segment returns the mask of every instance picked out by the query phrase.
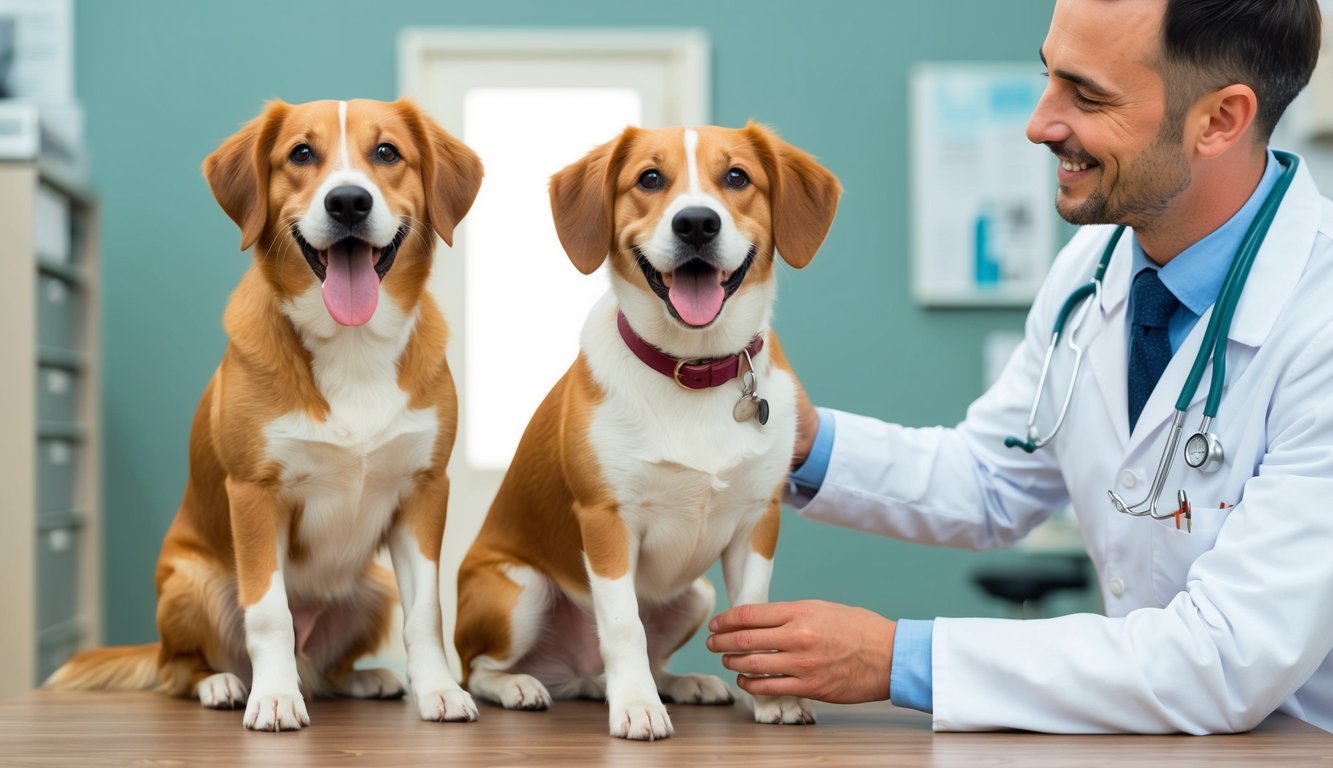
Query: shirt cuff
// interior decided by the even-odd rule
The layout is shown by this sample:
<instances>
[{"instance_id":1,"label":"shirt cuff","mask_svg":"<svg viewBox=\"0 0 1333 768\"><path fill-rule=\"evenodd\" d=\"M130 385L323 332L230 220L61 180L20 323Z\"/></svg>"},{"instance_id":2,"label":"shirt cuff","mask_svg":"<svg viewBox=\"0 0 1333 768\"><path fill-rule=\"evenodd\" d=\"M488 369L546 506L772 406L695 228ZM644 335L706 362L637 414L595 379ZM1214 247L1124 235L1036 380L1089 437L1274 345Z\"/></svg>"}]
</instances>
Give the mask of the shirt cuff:
<instances>
[{"instance_id":1,"label":"shirt cuff","mask_svg":"<svg viewBox=\"0 0 1333 768\"><path fill-rule=\"evenodd\" d=\"M929 713L933 711L933 679L932 660L933 620L899 620L896 625L891 668L890 701L896 706L914 709Z\"/></svg>"},{"instance_id":2,"label":"shirt cuff","mask_svg":"<svg viewBox=\"0 0 1333 768\"><path fill-rule=\"evenodd\" d=\"M833 414L820 407L817 411L819 424L810 452L803 464L789 474L789 481L794 487L791 495L811 498L817 494L827 474L836 428L836 422Z\"/></svg>"}]
</instances>

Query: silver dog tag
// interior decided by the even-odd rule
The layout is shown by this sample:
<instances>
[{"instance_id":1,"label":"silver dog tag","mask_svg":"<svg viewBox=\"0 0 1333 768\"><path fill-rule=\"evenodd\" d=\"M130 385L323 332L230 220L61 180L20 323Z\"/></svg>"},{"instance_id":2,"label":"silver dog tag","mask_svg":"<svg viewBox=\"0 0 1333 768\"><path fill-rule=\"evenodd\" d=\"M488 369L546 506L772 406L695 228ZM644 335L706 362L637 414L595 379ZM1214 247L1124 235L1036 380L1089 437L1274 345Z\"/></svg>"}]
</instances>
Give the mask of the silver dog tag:
<instances>
[{"instance_id":1,"label":"silver dog tag","mask_svg":"<svg viewBox=\"0 0 1333 768\"><path fill-rule=\"evenodd\" d=\"M733 408L733 417L737 422L742 423L756 417L761 425L766 424L768 417L768 406L767 401L756 394L757 384L757 378L752 370L748 370L741 376L742 386L742 393L741 397Z\"/></svg>"},{"instance_id":2,"label":"silver dog tag","mask_svg":"<svg viewBox=\"0 0 1333 768\"><path fill-rule=\"evenodd\" d=\"M754 416L758 408L757 399L755 395L756 379L752 371L746 371L741 375L742 393L740 398L733 408L733 418L739 423L743 423Z\"/></svg>"},{"instance_id":3,"label":"silver dog tag","mask_svg":"<svg viewBox=\"0 0 1333 768\"><path fill-rule=\"evenodd\" d=\"M754 367L748 351L742 350L748 369L741 375L742 389L741 397L733 408L733 417L739 424L756 417L761 426L767 423L769 412L768 404L765 399L757 395L757 376L754 371Z\"/></svg>"},{"instance_id":4,"label":"silver dog tag","mask_svg":"<svg viewBox=\"0 0 1333 768\"><path fill-rule=\"evenodd\" d=\"M764 417L761 421L761 424L766 421L767 413L766 401L762 400L752 393L742 394L742 395L733 408L733 416L736 421L742 423L756 416L761 409L761 402L763 405Z\"/></svg>"}]
</instances>

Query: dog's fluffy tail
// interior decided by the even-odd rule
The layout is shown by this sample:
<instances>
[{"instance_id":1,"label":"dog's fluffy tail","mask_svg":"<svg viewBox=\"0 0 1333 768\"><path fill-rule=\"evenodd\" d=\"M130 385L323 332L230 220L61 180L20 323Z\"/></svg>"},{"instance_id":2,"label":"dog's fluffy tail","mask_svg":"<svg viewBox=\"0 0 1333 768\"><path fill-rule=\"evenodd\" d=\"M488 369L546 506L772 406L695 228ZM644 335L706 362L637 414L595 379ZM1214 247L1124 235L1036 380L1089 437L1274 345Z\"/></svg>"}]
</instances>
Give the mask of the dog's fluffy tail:
<instances>
[{"instance_id":1,"label":"dog's fluffy tail","mask_svg":"<svg viewBox=\"0 0 1333 768\"><path fill-rule=\"evenodd\" d=\"M98 648L78 653L53 673L43 684L44 688L58 690L95 690L124 691L157 689L161 687L158 669L159 642L140 645Z\"/></svg>"}]
</instances>

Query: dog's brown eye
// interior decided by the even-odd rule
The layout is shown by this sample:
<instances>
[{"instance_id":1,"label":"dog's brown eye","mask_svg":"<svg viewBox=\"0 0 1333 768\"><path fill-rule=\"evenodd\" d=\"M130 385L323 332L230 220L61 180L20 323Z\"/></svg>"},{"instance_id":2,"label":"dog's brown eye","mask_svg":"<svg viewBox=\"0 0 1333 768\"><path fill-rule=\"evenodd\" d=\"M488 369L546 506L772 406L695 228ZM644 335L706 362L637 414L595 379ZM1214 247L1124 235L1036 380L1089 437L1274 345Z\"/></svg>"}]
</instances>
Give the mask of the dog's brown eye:
<instances>
[{"instance_id":1,"label":"dog's brown eye","mask_svg":"<svg viewBox=\"0 0 1333 768\"><path fill-rule=\"evenodd\" d=\"M726 184L730 187L738 189L747 186L750 180L747 174L739 168L732 168L727 173L725 179Z\"/></svg>"},{"instance_id":2,"label":"dog's brown eye","mask_svg":"<svg viewBox=\"0 0 1333 768\"><path fill-rule=\"evenodd\" d=\"M664 185L664 180L660 172L655 169L649 169L641 174L638 180L638 185L645 190L655 190L660 188Z\"/></svg>"},{"instance_id":3,"label":"dog's brown eye","mask_svg":"<svg viewBox=\"0 0 1333 768\"><path fill-rule=\"evenodd\" d=\"M376 159L384 163L395 163L399 158L398 150L392 144L386 143L382 143L376 149Z\"/></svg>"},{"instance_id":4,"label":"dog's brown eye","mask_svg":"<svg viewBox=\"0 0 1333 768\"><path fill-rule=\"evenodd\" d=\"M290 161L297 165L302 165L310 163L314 158L313 150L307 144L299 144L291 150L289 157Z\"/></svg>"}]
</instances>

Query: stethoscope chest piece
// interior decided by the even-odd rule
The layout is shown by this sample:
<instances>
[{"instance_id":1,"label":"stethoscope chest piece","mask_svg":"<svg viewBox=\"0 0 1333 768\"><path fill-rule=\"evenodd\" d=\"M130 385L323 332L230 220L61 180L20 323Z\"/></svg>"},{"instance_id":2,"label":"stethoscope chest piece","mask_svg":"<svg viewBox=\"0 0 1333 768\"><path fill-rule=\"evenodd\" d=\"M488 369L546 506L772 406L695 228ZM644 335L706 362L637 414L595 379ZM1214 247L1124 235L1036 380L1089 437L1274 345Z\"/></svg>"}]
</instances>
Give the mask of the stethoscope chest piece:
<instances>
[{"instance_id":1,"label":"stethoscope chest piece","mask_svg":"<svg viewBox=\"0 0 1333 768\"><path fill-rule=\"evenodd\" d=\"M1222 443L1214 433L1203 431L1197 431L1186 442L1184 449L1184 455L1187 465L1192 468L1207 473L1213 472L1219 469L1224 459L1224 453Z\"/></svg>"}]
</instances>

